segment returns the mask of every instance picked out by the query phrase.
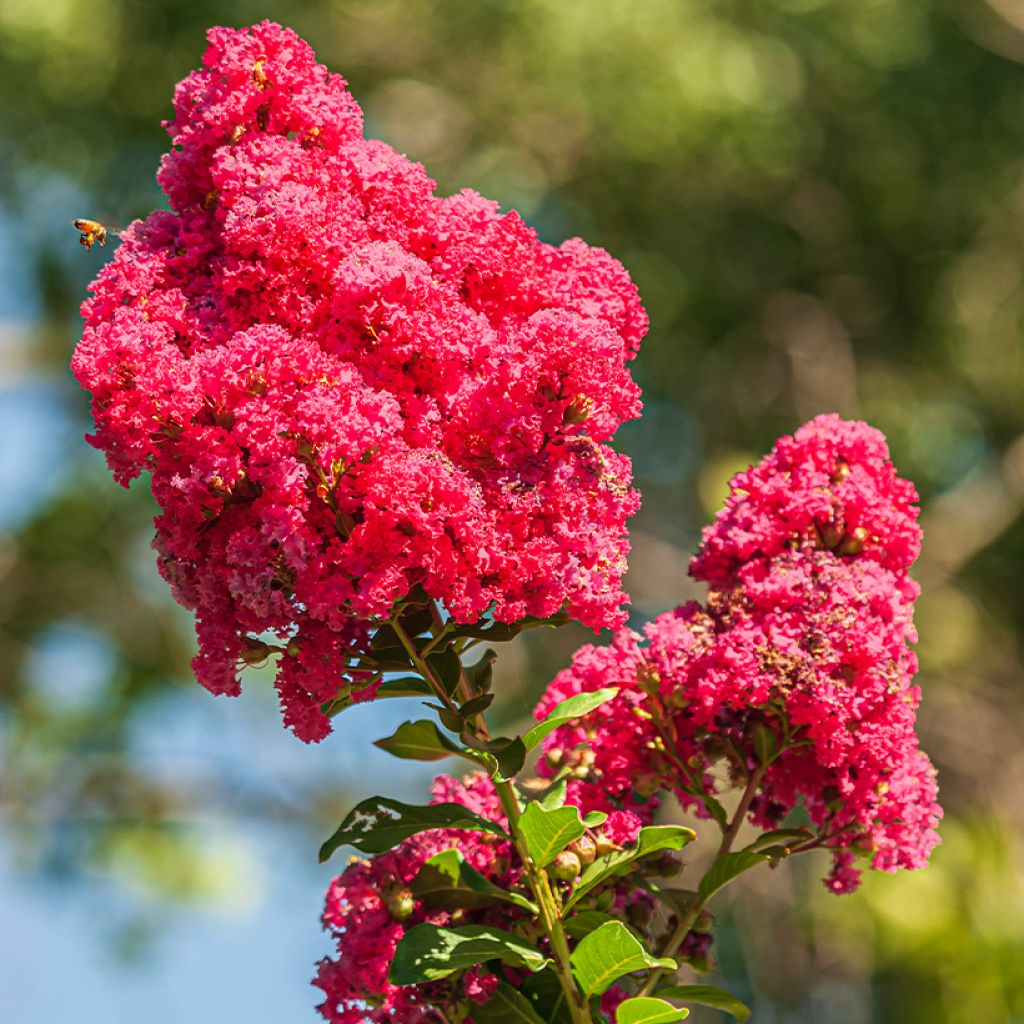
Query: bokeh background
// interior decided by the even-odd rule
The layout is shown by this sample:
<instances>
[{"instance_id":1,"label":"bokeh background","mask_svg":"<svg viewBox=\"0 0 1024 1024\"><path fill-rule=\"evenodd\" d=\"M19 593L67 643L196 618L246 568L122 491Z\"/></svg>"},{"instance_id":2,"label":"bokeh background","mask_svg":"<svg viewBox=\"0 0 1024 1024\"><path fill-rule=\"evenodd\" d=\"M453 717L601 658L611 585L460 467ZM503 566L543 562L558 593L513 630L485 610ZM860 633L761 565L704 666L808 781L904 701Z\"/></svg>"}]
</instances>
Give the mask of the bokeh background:
<instances>
[{"instance_id":1,"label":"bokeh background","mask_svg":"<svg viewBox=\"0 0 1024 1024\"><path fill-rule=\"evenodd\" d=\"M817 882L825 865L809 861L750 876L721 917L719 981L751 1000L757 1024L1008 1024L1024 1020L1024 674L1019 633L1024 606L1024 7L1016 0L520 0L304 0L303 4L116 0L2 0L0 13L0 499L0 1019L6 1022L314 1021L313 962L329 950L317 919L332 865L317 866L315 848L355 798L373 789L414 796L425 782L367 744L407 711L399 702L347 712L326 744L308 749L281 730L267 678L255 673L240 701L211 698L190 681L191 625L157 578L148 544L153 510L144 484L121 492L84 440L88 406L67 372L85 286L112 249L83 252L69 221L83 215L122 225L163 202L153 182L174 83L198 62L207 25L277 18L304 34L365 105L369 131L425 163L445 193L470 185L520 211L551 242L577 234L616 253L635 274L653 323L637 366L648 413L622 432L646 500L635 522L630 586L638 622L694 593L684 571L700 528L723 498L725 478L816 412L866 417L889 435L896 463L921 489L927 542L919 568L924 743L941 769L944 841L927 872L870 879L857 896L833 898ZM519 641L500 660L501 712L511 723L586 635L571 628Z\"/></svg>"}]
</instances>

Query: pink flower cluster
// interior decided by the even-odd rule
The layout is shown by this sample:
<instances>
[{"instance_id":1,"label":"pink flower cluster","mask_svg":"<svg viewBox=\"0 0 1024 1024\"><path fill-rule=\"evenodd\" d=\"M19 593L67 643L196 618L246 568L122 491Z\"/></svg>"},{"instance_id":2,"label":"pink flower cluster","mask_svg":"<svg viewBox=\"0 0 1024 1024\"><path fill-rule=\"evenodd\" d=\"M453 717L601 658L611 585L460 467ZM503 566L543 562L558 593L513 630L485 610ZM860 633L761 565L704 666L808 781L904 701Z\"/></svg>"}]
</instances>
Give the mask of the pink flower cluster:
<instances>
[{"instance_id":1,"label":"pink flower cluster","mask_svg":"<svg viewBox=\"0 0 1024 1024\"><path fill-rule=\"evenodd\" d=\"M457 622L549 616L563 609L594 628L623 622L626 521L638 505L628 460L608 445L619 424L640 414L639 392L627 369L648 323L629 275L614 258L575 239L557 247L542 243L524 221L471 191L440 199L422 167L380 142L363 138L361 113L341 77L325 72L305 41L266 21L246 30L211 29L203 67L179 83L160 180L172 206L130 226L83 308L86 328L72 364L76 377L92 394L96 444L122 485L148 470L159 509L155 545L162 571L180 602L195 611L199 644L195 674L214 693L237 694L239 668L266 655L268 635L283 650L276 675L288 725L306 740L320 740L330 729L322 703L371 696L374 679L347 672L373 623L384 619L414 590L440 602Z\"/></svg>"},{"instance_id":2,"label":"pink flower cluster","mask_svg":"<svg viewBox=\"0 0 1024 1024\"><path fill-rule=\"evenodd\" d=\"M393 985L386 979L398 945L408 929L425 922L445 927L486 924L512 931L518 922L531 923L527 913L507 904L453 911L430 907L409 888L427 859L445 850L457 849L469 865L493 883L507 890L519 888L522 866L512 843L492 834L466 831L437 830L416 835L392 850L368 860L353 859L344 872L333 881L327 894L323 922L337 943L337 957L322 960L314 983L326 996L318 1010L330 1024L433 1024L438 1018L437 1008L460 1009L462 1019L471 1024L472 1005L486 1003L500 979L482 968L474 968L441 981L403 986ZM432 788L433 802L455 802L503 826L507 823L490 779L480 772L461 780L439 775ZM609 912L637 923L637 908L649 905L649 893L617 879ZM628 813L614 813L600 831L612 844L620 846L635 842L640 819ZM504 980L522 980L507 972Z\"/></svg>"},{"instance_id":3,"label":"pink flower cluster","mask_svg":"<svg viewBox=\"0 0 1024 1024\"><path fill-rule=\"evenodd\" d=\"M836 892L851 891L858 883L857 857L870 857L871 867L885 871L922 866L938 840L935 772L914 734L920 690L912 681L918 665L910 646L916 639L911 616L919 587L907 574L921 543L913 486L895 475L882 434L864 424L822 415L781 441L759 465L734 477L725 509L707 531L690 572L711 585L705 607L692 602L647 624L643 637L623 631L608 648L585 647L552 684L537 714L576 693L616 684L623 689L611 704L548 737L549 762L575 765L574 800L630 808L649 818L659 791L668 790L703 817L713 813L724 767L727 787L744 788L764 762L749 816L760 828L775 829L800 803L835 863L827 884Z\"/></svg>"}]
</instances>

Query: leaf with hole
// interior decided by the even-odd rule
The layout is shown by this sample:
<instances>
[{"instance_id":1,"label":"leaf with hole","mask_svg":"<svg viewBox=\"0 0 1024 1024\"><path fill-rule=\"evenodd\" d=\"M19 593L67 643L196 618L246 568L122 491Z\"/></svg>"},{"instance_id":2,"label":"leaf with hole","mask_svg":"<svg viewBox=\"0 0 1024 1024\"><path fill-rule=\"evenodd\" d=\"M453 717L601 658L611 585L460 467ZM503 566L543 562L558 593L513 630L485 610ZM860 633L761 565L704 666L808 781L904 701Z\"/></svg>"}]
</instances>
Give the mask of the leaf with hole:
<instances>
[{"instance_id":1,"label":"leaf with hole","mask_svg":"<svg viewBox=\"0 0 1024 1024\"><path fill-rule=\"evenodd\" d=\"M676 969L676 962L668 958L655 958L629 929L619 921L613 921L603 925L580 941L570 958L573 974L586 997L603 994L615 981L623 976L643 969L652 968Z\"/></svg>"},{"instance_id":2,"label":"leaf with hole","mask_svg":"<svg viewBox=\"0 0 1024 1024\"><path fill-rule=\"evenodd\" d=\"M739 1024L744 1024L751 1017L751 1011L748 1006L725 990L714 986L694 984L695 985L667 985L659 987L656 991L659 996L723 1010L731 1014Z\"/></svg>"},{"instance_id":3,"label":"leaf with hole","mask_svg":"<svg viewBox=\"0 0 1024 1024\"><path fill-rule=\"evenodd\" d=\"M387 980L396 985L406 985L437 980L457 972L491 960L499 960L511 966L533 971L542 970L550 961L542 953L518 936L498 928L483 926L469 926L451 929L425 923L409 928L396 948Z\"/></svg>"},{"instance_id":4,"label":"leaf with hole","mask_svg":"<svg viewBox=\"0 0 1024 1024\"><path fill-rule=\"evenodd\" d=\"M411 805L376 795L361 802L352 809L335 832L321 847L319 859L324 862L341 846L350 845L364 853L375 854L391 849L406 839L421 832L437 828L486 832L508 838L507 833L498 825L456 803L443 803L431 805Z\"/></svg>"}]
</instances>

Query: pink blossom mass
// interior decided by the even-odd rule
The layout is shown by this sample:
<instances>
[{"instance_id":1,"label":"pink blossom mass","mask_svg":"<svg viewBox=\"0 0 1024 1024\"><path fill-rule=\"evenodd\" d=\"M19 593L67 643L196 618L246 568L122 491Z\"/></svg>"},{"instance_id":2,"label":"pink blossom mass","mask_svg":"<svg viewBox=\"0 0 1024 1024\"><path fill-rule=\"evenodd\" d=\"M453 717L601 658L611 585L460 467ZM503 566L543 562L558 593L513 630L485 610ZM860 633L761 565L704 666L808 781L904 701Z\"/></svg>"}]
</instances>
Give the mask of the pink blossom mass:
<instances>
[{"instance_id":1,"label":"pink blossom mass","mask_svg":"<svg viewBox=\"0 0 1024 1024\"><path fill-rule=\"evenodd\" d=\"M912 612L919 586L906 574L921 544L914 488L895 474L883 436L867 425L822 415L779 443L759 465L734 477L726 506L708 530L690 571L711 586L705 606L692 602L647 624L642 635L621 631L609 648L585 647L555 680L538 709L538 717L575 693L619 685L621 692L609 705L553 733L547 741L550 763L575 766L574 799L588 805L629 808L650 821L660 792L669 792L703 817L715 816L717 795L730 788L755 787L749 819L761 828L776 829L799 804L834 860L827 885L839 893L857 887L860 861L882 871L921 867L938 840L935 770L918 745L914 724L921 691L912 681L917 670Z\"/></svg>"},{"instance_id":2,"label":"pink blossom mass","mask_svg":"<svg viewBox=\"0 0 1024 1024\"><path fill-rule=\"evenodd\" d=\"M178 84L159 181L171 204L126 229L117 254L94 281L72 369L92 397L96 445L122 485L147 471L159 510L154 541L161 571L181 603L194 611L200 648L193 667L200 682L215 694L238 694L240 668L274 653L285 721L303 740L323 739L331 725L321 708L372 697L377 679L352 668L373 629L415 591L439 602L455 622L471 623L488 614L504 622L565 612L593 628L623 625L627 518L638 508L629 461L608 444L620 424L639 415L641 398L627 368L648 325L634 285L617 260L575 238L557 247L543 243L519 216L469 190L443 199L422 167L386 145L363 137L361 112L342 78L317 64L311 48L291 31L266 21L249 29L211 29L203 67Z\"/></svg>"}]
</instances>

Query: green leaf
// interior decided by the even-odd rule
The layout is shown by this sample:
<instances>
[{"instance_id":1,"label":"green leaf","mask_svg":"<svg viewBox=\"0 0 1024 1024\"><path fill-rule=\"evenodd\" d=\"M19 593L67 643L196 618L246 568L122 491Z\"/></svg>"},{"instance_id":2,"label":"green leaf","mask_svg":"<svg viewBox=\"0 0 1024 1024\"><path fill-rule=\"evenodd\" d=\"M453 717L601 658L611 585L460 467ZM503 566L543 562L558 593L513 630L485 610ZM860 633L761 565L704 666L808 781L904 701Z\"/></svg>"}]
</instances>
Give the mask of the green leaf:
<instances>
[{"instance_id":1,"label":"green leaf","mask_svg":"<svg viewBox=\"0 0 1024 1024\"><path fill-rule=\"evenodd\" d=\"M445 728L456 733L460 733L466 728L466 724L461 715L457 712L452 711L443 705L431 702L424 702L425 706L436 712L440 721Z\"/></svg>"},{"instance_id":2,"label":"green leaf","mask_svg":"<svg viewBox=\"0 0 1024 1024\"><path fill-rule=\"evenodd\" d=\"M704 806L724 834L728 827L728 813L723 805L715 798L709 795L703 794L698 794L698 799L700 799Z\"/></svg>"},{"instance_id":3,"label":"green leaf","mask_svg":"<svg viewBox=\"0 0 1024 1024\"><path fill-rule=\"evenodd\" d=\"M504 903L514 905L534 915L540 914L537 906L529 899L501 888L492 882L466 862L459 850L451 849L437 854L426 861L410 885L410 890L415 897L424 901L428 906L446 909L470 909Z\"/></svg>"},{"instance_id":4,"label":"green leaf","mask_svg":"<svg viewBox=\"0 0 1024 1024\"><path fill-rule=\"evenodd\" d=\"M747 851L724 854L716 859L699 883L698 892L702 901L706 903L710 897L727 885L737 876L769 859L766 855Z\"/></svg>"},{"instance_id":5,"label":"green leaf","mask_svg":"<svg viewBox=\"0 0 1024 1024\"><path fill-rule=\"evenodd\" d=\"M490 692L493 681L493 668L497 658L497 654L493 649L487 648L480 660L469 666L464 667L464 671L470 682L472 692L486 694Z\"/></svg>"},{"instance_id":6,"label":"green leaf","mask_svg":"<svg viewBox=\"0 0 1024 1024\"><path fill-rule=\"evenodd\" d=\"M676 961L667 958L661 959L653 957L636 936L621 922L613 921L603 925L580 941L570 958L573 974L587 998L604 993L616 980L624 975L646 968L677 969Z\"/></svg>"},{"instance_id":7,"label":"green leaf","mask_svg":"<svg viewBox=\"0 0 1024 1024\"><path fill-rule=\"evenodd\" d=\"M398 758L425 761L434 761L457 755L465 756L463 749L444 736L433 722L428 720L406 721L389 737L375 741L374 745Z\"/></svg>"},{"instance_id":8,"label":"green leaf","mask_svg":"<svg viewBox=\"0 0 1024 1024\"><path fill-rule=\"evenodd\" d=\"M694 984L695 985L667 985L656 989L658 995L668 998L724 1010L732 1015L739 1024L744 1024L751 1017L751 1010L741 1001L726 991L715 986Z\"/></svg>"},{"instance_id":9,"label":"green leaf","mask_svg":"<svg viewBox=\"0 0 1024 1024\"><path fill-rule=\"evenodd\" d=\"M671 910L681 915L686 913L698 897L697 892L693 890L667 888L655 890L654 896Z\"/></svg>"},{"instance_id":10,"label":"green leaf","mask_svg":"<svg viewBox=\"0 0 1024 1024\"><path fill-rule=\"evenodd\" d=\"M531 971L539 971L550 962L542 953L516 935L497 928L482 926L472 926L450 929L424 923L415 926L407 931L396 949L388 977L392 984L405 985L441 979L459 971L494 959Z\"/></svg>"},{"instance_id":11,"label":"green leaf","mask_svg":"<svg viewBox=\"0 0 1024 1024\"><path fill-rule=\"evenodd\" d=\"M435 678L440 682L449 697L455 693L461 680L462 668L458 653L451 649L432 653L427 659L427 664Z\"/></svg>"},{"instance_id":12,"label":"green leaf","mask_svg":"<svg viewBox=\"0 0 1024 1024\"><path fill-rule=\"evenodd\" d=\"M493 702L495 698L494 693L486 693L471 699L459 707L459 714L465 718L471 718L487 710Z\"/></svg>"},{"instance_id":13,"label":"green leaf","mask_svg":"<svg viewBox=\"0 0 1024 1024\"><path fill-rule=\"evenodd\" d=\"M640 830L637 841L633 846L597 859L585 869L564 907L567 912L588 892L639 859L664 850L680 850L697 837L692 830L681 826L649 826Z\"/></svg>"},{"instance_id":14,"label":"green leaf","mask_svg":"<svg viewBox=\"0 0 1024 1024\"><path fill-rule=\"evenodd\" d=\"M559 808L564 805L566 797L568 777L563 777L555 782L537 798L537 802L546 810L551 810Z\"/></svg>"},{"instance_id":15,"label":"green leaf","mask_svg":"<svg viewBox=\"0 0 1024 1024\"><path fill-rule=\"evenodd\" d=\"M773 729L767 723L759 722L753 726L753 741L755 751L761 764L767 766L771 764L778 752L778 739Z\"/></svg>"},{"instance_id":16,"label":"green leaf","mask_svg":"<svg viewBox=\"0 0 1024 1024\"><path fill-rule=\"evenodd\" d=\"M363 801L352 809L335 832L321 847L319 860L323 863L339 846L350 845L364 853L375 854L389 850L411 836L427 830L439 828L487 832L507 838L507 833L499 826L455 803L443 803L424 806L407 804L384 797L376 796Z\"/></svg>"},{"instance_id":17,"label":"green leaf","mask_svg":"<svg viewBox=\"0 0 1024 1024\"><path fill-rule=\"evenodd\" d=\"M496 777L501 781L508 780L520 771L525 761L526 750L520 737L498 737L487 741L481 740L469 732L462 732L461 737L468 747L491 756L497 769Z\"/></svg>"},{"instance_id":18,"label":"green leaf","mask_svg":"<svg viewBox=\"0 0 1024 1024\"><path fill-rule=\"evenodd\" d=\"M670 1024L685 1019L689 1014L688 1010L675 1007L661 999L646 997L636 997L625 1000L616 1010L616 1024Z\"/></svg>"},{"instance_id":19,"label":"green leaf","mask_svg":"<svg viewBox=\"0 0 1024 1024\"><path fill-rule=\"evenodd\" d=\"M549 1024L572 1024L571 1014L565 996L561 981L553 970L547 969L528 976L520 987L520 992L526 997L542 1019Z\"/></svg>"},{"instance_id":20,"label":"green leaf","mask_svg":"<svg viewBox=\"0 0 1024 1024\"><path fill-rule=\"evenodd\" d=\"M814 834L812 830L806 827L780 829L764 833L745 847L743 852L752 852L761 850L766 847L780 845L790 849L814 838Z\"/></svg>"},{"instance_id":21,"label":"green leaf","mask_svg":"<svg viewBox=\"0 0 1024 1024\"><path fill-rule=\"evenodd\" d=\"M541 721L526 732L522 738L528 752L534 749L543 739L557 728L598 708L617 695L619 688L609 687L592 692L579 694L560 703Z\"/></svg>"},{"instance_id":22,"label":"green leaf","mask_svg":"<svg viewBox=\"0 0 1024 1024\"><path fill-rule=\"evenodd\" d=\"M545 1024L544 1018L539 1015L528 998L508 984L501 981L486 1004L472 1006L472 1018L475 1024Z\"/></svg>"},{"instance_id":23,"label":"green leaf","mask_svg":"<svg viewBox=\"0 0 1024 1024\"><path fill-rule=\"evenodd\" d=\"M375 693L375 699L410 697L432 696L434 691L422 678L415 676L407 676L399 678L383 680Z\"/></svg>"},{"instance_id":24,"label":"green leaf","mask_svg":"<svg viewBox=\"0 0 1024 1024\"><path fill-rule=\"evenodd\" d=\"M603 925L616 919L607 914L594 910L587 910L571 916L564 922L564 929L568 935L576 940L580 940Z\"/></svg>"},{"instance_id":25,"label":"green leaf","mask_svg":"<svg viewBox=\"0 0 1024 1024\"><path fill-rule=\"evenodd\" d=\"M535 801L528 804L520 819L519 828L527 845L531 858L537 867L543 868L571 843L584 834L586 827L580 817L578 808L570 806L547 810Z\"/></svg>"},{"instance_id":26,"label":"green leaf","mask_svg":"<svg viewBox=\"0 0 1024 1024\"><path fill-rule=\"evenodd\" d=\"M607 820L608 816L605 812L593 811L584 816L584 824L589 828L595 828L601 825Z\"/></svg>"}]
</instances>

